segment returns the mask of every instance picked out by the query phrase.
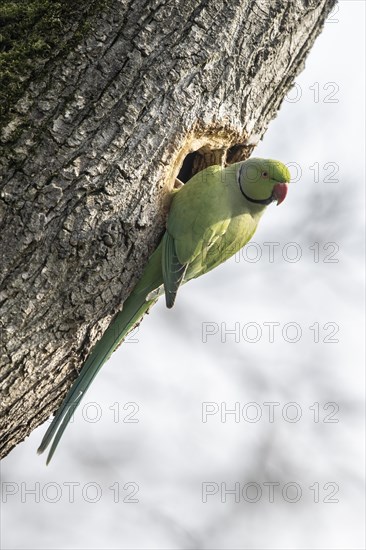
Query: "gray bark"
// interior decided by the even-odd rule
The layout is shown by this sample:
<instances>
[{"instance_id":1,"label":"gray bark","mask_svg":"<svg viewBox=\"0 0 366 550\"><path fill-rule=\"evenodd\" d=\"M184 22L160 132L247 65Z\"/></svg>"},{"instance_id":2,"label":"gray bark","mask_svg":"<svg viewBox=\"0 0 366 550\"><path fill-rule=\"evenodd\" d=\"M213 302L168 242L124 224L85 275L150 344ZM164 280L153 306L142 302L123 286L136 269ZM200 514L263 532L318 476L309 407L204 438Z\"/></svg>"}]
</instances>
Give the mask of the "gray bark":
<instances>
[{"instance_id":1,"label":"gray bark","mask_svg":"<svg viewBox=\"0 0 366 550\"><path fill-rule=\"evenodd\" d=\"M185 181L191 173L215 162L231 162L248 157L277 111L297 75L335 0L116 0L94 18L87 34L71 52L48 59L42 72L13 107L10 119L2 131L3 153L0 192L0 248L1 414L0 447L2 457L56 410L90 350L134 286L163 231L170 191L178 174Z\"/></svg>"}]
</instances>

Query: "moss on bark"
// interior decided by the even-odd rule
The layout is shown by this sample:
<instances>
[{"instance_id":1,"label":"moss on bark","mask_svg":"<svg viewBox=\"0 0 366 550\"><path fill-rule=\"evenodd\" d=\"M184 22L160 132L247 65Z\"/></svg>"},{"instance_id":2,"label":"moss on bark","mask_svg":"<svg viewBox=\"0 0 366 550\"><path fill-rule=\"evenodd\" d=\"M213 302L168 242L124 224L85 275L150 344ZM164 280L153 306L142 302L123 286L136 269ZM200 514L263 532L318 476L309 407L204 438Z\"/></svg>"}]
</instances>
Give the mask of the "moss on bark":
<instances>
[{"instance_id":1,"label":"moss on bark","mask_svg":"<svg viewBox=\"0 0 366 550\"><path fill-rule=\"evenodd\" d=\"M107 4L108 0L81 0L77 3L73 0L18 0L6 1L1 5L0 16L0 123L6 123L12 107L27 88L30 80L37 78L48 61L76 46L91 27L91 21L101 8Z\"/></svg>"}]
</instances>

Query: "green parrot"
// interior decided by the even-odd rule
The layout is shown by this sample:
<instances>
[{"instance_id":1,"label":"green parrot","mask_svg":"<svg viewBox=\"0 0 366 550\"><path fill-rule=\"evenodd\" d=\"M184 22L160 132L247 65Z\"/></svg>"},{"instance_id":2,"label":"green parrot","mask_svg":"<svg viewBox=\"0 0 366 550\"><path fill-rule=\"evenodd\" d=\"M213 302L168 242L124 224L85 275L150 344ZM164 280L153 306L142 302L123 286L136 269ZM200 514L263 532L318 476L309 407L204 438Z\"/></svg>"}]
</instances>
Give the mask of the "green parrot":
<instances>
[{"instance_id":1,"label":"green parrot","mask_svg":"<svg viewBox=\"0 0 366 550\"><path fill-rule=\"evenodd\" d=\"M73 413L101 367L145 313L164 292L167 307L172 309L180 285L215 268L237 252L250 240L267 205L276 200L278 205L285 199L290 178L289 170L281 162L270 159L251 158L245 161L233 164L227 167L211 166L195 175L173 195L165 232L160 243L150 258L141 278L102 337L95 345L82 368L81 373L70 389L41 442L38 453L42 453L53 440L47 460L48 464Z\"/></svg>"}]
</instances>

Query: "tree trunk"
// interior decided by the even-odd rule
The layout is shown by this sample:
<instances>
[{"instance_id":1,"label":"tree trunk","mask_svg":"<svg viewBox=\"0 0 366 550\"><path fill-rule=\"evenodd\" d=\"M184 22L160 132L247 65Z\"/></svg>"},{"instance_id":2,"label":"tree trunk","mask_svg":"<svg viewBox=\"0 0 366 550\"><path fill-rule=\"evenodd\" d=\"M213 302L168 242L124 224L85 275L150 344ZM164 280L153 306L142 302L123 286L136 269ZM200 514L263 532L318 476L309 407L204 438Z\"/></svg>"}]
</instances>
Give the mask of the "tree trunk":
<instances>
[{"instance_id":1,"label":"tree trunk","mask_svg":"<svg viewBox=\"0 0 366 550\"><path fill-rule=\"evenodd\" d=\"M193 172L213 163L237 161L248 157L275 114L299 71L335 0L116 0L97 4L98 10L82 12L82 33L75 17L62 21L58 43L40 60L34 60L38 70L21 79L21 95L7 106L2 133L3 153L0 193L0 278L1 384L2 398L0 444L2 457L56 410L95 342L99 338L135 284L163 232L170 192L178 175L185 182Z\"/></svg>"}]
</instances>

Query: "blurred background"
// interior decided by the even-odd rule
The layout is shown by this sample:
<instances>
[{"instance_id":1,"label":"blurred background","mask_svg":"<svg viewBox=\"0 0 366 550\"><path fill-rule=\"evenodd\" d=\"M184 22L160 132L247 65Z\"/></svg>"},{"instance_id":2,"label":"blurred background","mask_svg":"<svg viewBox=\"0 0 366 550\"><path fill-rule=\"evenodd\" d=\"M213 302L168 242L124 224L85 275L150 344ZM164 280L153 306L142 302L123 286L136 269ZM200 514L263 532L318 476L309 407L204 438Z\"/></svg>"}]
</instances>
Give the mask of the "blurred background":
<instances>
[{"instance_id":1,"label":"blurred background","mask_svg":"<svg viewBox=\"0 0 366 550\"><path fill-rule=\"evenodd\" d=\"M254 244L211 273L181 289L174 310L167 311L162 300L101 371L70 426L50 466L35 453L47 425L38 428L2 462L1 548L8 549L364 549L364 353L364 122L364 2L348 0L337 5L306 62L306 66L255 152L256 156L278 158L290 166L293 178L286 201L279 207L270 206L254 238Z\"/></svg>"}]
</instances>

